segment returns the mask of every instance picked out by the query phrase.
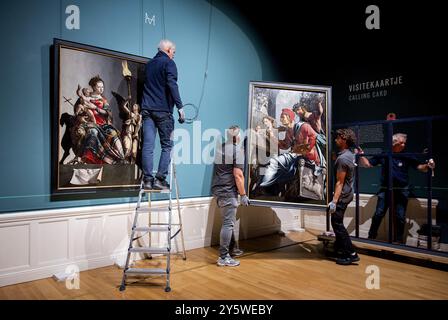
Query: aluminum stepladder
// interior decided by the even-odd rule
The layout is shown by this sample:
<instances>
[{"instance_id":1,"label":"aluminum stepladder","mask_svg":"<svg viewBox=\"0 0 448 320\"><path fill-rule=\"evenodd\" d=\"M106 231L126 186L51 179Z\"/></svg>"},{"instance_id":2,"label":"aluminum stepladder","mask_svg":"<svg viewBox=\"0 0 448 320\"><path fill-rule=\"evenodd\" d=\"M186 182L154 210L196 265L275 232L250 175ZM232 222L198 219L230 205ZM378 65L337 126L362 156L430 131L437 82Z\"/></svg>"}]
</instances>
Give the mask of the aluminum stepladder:
<instances>
[{"instance_id":1,"label":"aluminum stepladder","mask_svg":"<svg viewBox=\"0 0 448 320\"><path fill-rule=\"evenodd\" d=\"M181 237L182 249L181 254L186 261L186 253L185 249L179 198L179 191L174 162L172 161L170 165L169 180L170 187L169 191L153 190L148 190L144 189L143 178L140 187L138 199L134 215L125 267L124 266L122 281L119 290L124 291L126 287L126 280L129 275L166 275L166 283L165 292L171 292L170 284L171 242L179 233ZM130 268L131 257L132 253L142 253L147 254L147 257L152 258L151 254L162 254L166 256L166 268ZM151 242L151 233L167 233L167 245L163 247L134 246L134 242L138 240L148 233ZM169 193L169 199L168 210L165 208L152 208L151 203L151 196L155 193ZM173 179L174 181L176 194L178 218L178 223L172 224L172 203ZM159 223L151 223L151 214L155 212L163 212L168 214L168 222ZM138 223L139 214L148 213L149 223L144 226L139 226ZM141 208L141 201L146 193L148 196L148 208ZM173 225L177 229L172 236L173 229Z\"/></svg>"}]
</instances>

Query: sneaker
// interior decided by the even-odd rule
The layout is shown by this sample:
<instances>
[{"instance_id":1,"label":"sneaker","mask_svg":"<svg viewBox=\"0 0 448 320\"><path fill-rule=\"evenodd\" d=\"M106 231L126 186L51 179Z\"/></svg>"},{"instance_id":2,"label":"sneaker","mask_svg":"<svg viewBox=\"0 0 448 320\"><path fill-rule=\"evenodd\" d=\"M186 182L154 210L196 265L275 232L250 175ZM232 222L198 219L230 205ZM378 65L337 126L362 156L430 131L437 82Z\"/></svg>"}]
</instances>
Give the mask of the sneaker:
<instances>
[{"instance_id":1,"label":"sneaker","mask_svg":"<svg viewBox=\"0 0 448 320\"><path fill-rule=\"evenodd\" d=\"M147 180L149 181L144 181L144 185L143 186L145 190L152 190L153 188L153 181L151 180Z\"/></svg>"},{"instance_id":2,"label":"sneaker","mask_svg":"<svg viewBox=\"0 0 448 320\"><path fill-rule=\"evenodd\" d=\"M244 251L240 249L236 248L234 249L230 252L231 257L232 256L240 256L244 254Z\"/></svg>"},{"instance_id":3,"label":"sneaker","mask_svg":"<svg viewBox=\"0 0 448 320\"><path fill-rule=\"evenodd\" d=\"M155 181L153 185L153 188L156 190L168 191L170 190L170 186L168 182L165 180L163 180L155 179Z\"/></svg>"},{"instance_id":4,"label":"sneaker","mask_svg":"<svg viewBox=\"0 0 448 320\"><path fill-rule=\"evenodd\" d=\"M353 252L350 256L350 258L352 262L353 264L353 262L357 262L361 260L360 259L357 253L355 252Z\"/></svg>"},{"instance_id":5,"label":"sneaker","mask_svg":"<svg viewBox=\"0 0 448 320\"><path fill-rule=\"evenodd\" d=\"M229 256L228 256L224 258L224 259L220 257L217 261L217 265L220 266L224 266L235 267L240 265L240 261L234 259Z\"/></svg>"},{"instance_id":6,"label":"sneaker","mask_svg":"<svg viewBox=\"0 0 448 320\"><path fill-rule=\"evenodd\" d=\"M348 257L344 257L346 258L337 258L336 260L336 264L343 265L348 265L352 264L352 260Z\"/></svg>"},{"instance_id":7,"label":"sneaker","mask_svg":"<svg viewBox=\"0 0 448 320\"><path fill-rule=\"evenodd\" d=\"M336 264L343 265L349 265L353 263L353 262L357 262L361 260L360 259L356 252L355 252L346 257L341 257L336 259Z\"/></svg>"}]
</instances>

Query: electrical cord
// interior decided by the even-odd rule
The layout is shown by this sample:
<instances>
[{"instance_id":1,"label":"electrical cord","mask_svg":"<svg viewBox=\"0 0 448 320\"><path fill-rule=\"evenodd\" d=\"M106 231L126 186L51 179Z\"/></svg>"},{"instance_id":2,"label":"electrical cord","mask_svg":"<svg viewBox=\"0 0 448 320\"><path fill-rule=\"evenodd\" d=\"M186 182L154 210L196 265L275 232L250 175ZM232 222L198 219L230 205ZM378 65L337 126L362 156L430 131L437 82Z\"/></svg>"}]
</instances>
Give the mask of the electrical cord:
<instances>
[{"instance_id":1,"label":"electrical cord","mask_svg":"<svg viewBox=\"0 0 448 320\"><path fill-rule=\"evenodd\" d=\"M210 49L211 35L212 18L213 8L213 0L210 0L209 20L208 29L207 51L206 56L205 69L204 76L202 84L201 93L198 105L197 107L194 103L187 103L183 105L184 108L189 107L193 108L194 112L194 116L190 118L185 118L185 123L191 124L198 119L200 110L205 92L205 86L208 74L209 58ZM164 0L161 0L162 16L162 33L164 40L166 36L165 13L165 9Z\"/></svg>"}]
</instances>

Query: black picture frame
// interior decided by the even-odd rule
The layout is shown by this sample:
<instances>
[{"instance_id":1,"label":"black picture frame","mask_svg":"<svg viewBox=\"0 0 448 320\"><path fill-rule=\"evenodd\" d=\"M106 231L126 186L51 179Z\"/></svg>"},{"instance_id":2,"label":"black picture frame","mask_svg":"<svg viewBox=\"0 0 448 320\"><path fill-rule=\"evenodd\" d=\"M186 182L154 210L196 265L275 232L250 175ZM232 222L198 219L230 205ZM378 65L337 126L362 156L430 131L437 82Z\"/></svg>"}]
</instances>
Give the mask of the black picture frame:
<instances>
[{"instance_id":1,"label":"black picture frame","mask_svg":"<svg viewBox=\"0 0 448 320\"><path fill-rule=\"evenodd\" d=\"M140 186L141 174L141 118L140 111L146 64L149 58L55 38L52 47L52 83L51 150L51 194L73 194L103 191L134 190ZM98 76L96 84L102 82L105 90L100 96L88 82Z\"/></svg>"}]
</instances>

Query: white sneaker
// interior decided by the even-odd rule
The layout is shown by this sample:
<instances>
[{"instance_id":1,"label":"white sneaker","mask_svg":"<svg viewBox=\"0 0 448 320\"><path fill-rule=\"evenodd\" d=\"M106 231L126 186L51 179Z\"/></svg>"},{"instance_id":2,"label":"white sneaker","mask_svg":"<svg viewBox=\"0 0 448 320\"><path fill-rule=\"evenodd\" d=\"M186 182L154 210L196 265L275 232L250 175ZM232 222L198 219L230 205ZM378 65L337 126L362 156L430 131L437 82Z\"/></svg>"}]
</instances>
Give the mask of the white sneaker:
<instances>
[{"instance_id":1,"label":"white sneaker","mask_svg":"<svg viewBox=\"0 0 448 320\"><path fill-rule=\"evenodd\" d=\"M228 256L224 258L224 259L220 257L217 261L217 265L220 266L226 266L235 267L240 265L240 261L234 259L229 256Z\"/></svg>"},{"instance_id":2,"label":"white sneaker","mask_svg":"<svg viewBox=\"0 0 448 320\"><path fill-rule=\"evenodd\" d=\"M244 251L240 249L236 248L237 249L233 249L230 253L231 256L240 256L244 254Z\"/></svg>"}]
</instances>

